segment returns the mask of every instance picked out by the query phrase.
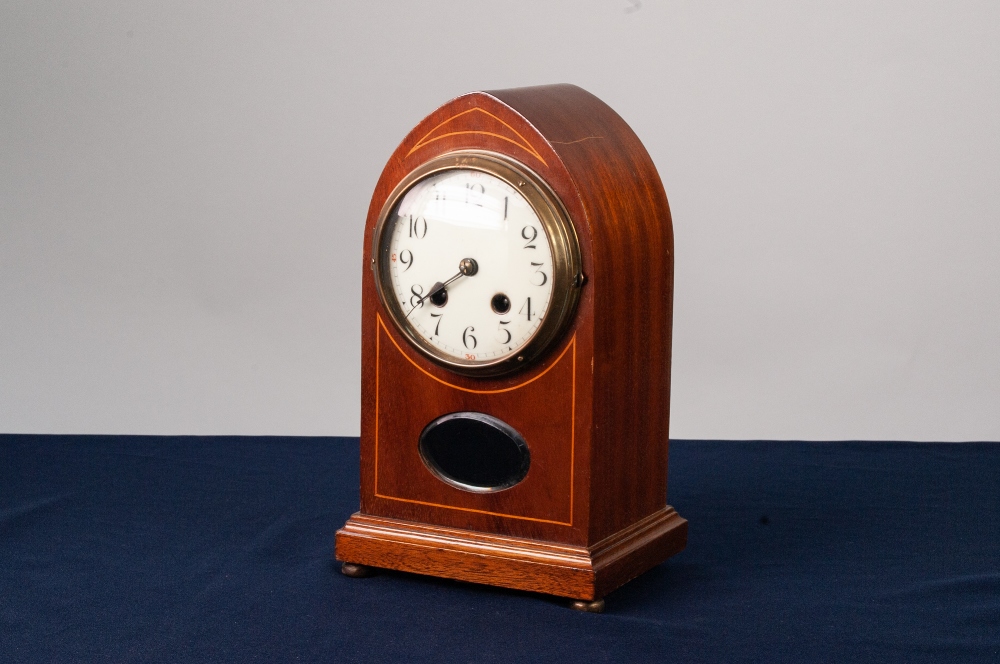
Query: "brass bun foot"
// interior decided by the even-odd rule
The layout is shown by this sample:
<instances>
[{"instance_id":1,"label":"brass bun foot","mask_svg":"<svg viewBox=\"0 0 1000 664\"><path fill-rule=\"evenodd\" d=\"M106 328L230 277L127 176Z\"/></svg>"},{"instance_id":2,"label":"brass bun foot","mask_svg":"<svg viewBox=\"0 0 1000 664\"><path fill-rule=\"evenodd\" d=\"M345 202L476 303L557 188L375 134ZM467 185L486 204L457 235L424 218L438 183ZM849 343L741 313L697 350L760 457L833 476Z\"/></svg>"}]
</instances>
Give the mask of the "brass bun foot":
<instances>
[{"instance_id":1,"label":"brass bun foot","mask_svg":"<svg viewBox=\"0 0 1000 664\"><path fill-rule=\"evenodd\" d=\"M346 562L342 564L341 573L348 577L357 578L363 578L371 576L374 574L373 568L364 565Z\"/></svg>"},{"instance_id":2,"label":"brass bun foot","mask_svg":"<svg viewBox=\"0 0 1000 664\"><path fill-rule=\"evenodd\" d=\"M605 601L601 599L591 601L583 600L578 600L571 602L570 607L575 610L585 612L602 613L605 608Z\"/></svg>"}]
</instances>

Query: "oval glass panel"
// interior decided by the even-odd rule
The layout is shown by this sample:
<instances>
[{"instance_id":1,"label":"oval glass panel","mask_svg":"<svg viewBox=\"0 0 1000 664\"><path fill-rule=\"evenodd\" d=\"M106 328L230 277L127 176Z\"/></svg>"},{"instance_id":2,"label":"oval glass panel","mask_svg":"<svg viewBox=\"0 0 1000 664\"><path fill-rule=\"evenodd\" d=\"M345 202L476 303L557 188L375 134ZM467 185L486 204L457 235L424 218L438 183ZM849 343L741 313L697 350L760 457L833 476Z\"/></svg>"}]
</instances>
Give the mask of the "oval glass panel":
<instances>
[{"instance_id":1,"label":"oval glass panel","mask_svg":"<svg viewBox=\"0 0 1000 664\"><path fill-rule=\"evenodd\" d=\"M524 438L512 427L498 418L479 412L458 412L440 417L428 424L420 435L419 452L424 463L432 473L445 482L460 489L476 492L492 492L510 488L525 478L530 465L530 453Z\"/></svg>"}]
</instances>

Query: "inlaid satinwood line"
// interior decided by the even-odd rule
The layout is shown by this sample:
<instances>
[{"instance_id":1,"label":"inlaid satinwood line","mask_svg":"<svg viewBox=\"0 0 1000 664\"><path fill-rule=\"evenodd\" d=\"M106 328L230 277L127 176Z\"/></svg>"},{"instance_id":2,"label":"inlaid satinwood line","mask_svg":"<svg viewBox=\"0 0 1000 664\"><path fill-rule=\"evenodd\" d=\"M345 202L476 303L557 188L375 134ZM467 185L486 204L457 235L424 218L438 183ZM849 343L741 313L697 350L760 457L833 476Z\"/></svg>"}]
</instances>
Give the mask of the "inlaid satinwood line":
<instances>
[{"instance_id":1,"label":"inlaid satinwood line","mask_svg":"<svg viewBox=\"0 0 1000 664\"><path fill-rule=\"evenodd\" d=\"M414 360L407 355L389 333L379 314L376 314L377 321L390 340L403 357L416 368L430 378L444 385L457 390L477 394L496 394L513 391L523 387L541 378L556 366L571 347L575 350L576 344L576 336L573 337L570 342L554 362L546 369L534 377L522 383L511 387L493 390L476 390L459 386L445 381L428 372L417 364Z\"/></svg>"},{"instance_id":2,"label":"inlaid satinwood line","mask_svg":"<svg viewBox=\"0 0 1000 664\"><path fill-rule=\"evenodd\" d=\"M375 419L374 423L375 433L374 439L375 443L374 476L374 492L378 495L378 465L379 415L379 372L376 365L375 380ZM378 325L376 327L376 364L380 355L380 337Z\"/></svg>"},{"instance_id":3,"label":"inlaid satinwood line","mask_svg":"<svg viewBox=\"0 0 1000 664\"><path fill-rule=\"evenodd\" d=\"M445 139L452 136L475 134L488 136L509 142L523 149L527 152L541 161L546 166L548 165L537 152L513 139L502 135L491 132L479 130L463 130L465 131L450 132L426 140L420 145L415 147L414 150L439 140Z\"/></svg>"},{"instance_id":4,"label":"inlaid satinwood line","mask_svg":"<svg viewBox=\"0 0 1000 664\"><path fill-rule=\"evenodd\" d=\"M604 136L588 136L570 141L561 141L550 139L549 142L554 145L570 145L582 142L587 140L598 139L604 139Z\"/></svg>"},{"instance_id":5,"label":"inlaid satinwood line","mask_svg":"<svg viewBox=\"0 0 1000 664\"><path fill-rule=\"evenodd\" d=\"M570 522L573 523L574 494L575 456L575 428L576 414L575 410L576 402L576 363L575 336L574 339L574 352L572 356L572 383L571 392L572 396L571 405L571 421L570 425L571 433L570 477Z\"/></svg>"},{"instance_id":6,"label":"inlaid satinwood line","mask_svg":"<svg viewBox=\"0 0 1000 664\"><path fill-rule=\"evenodd\" d=\"M567 522L530 517L470 508L447 505L412 499L407 499L375 493L376 497L389 500L440 508L481 514L521 520L565 526L573 526L572 522Z\"/></svg>"},{"instance_id":7,"label":"inlaid satinwood line","mask_svg":"<svg viewBox=\"0 0 1000 664\"><path fill-rule=\"evenodd\" d=\"M575 422L571 421L570 452L569 522L544 519L448 505L393 496L379 493L378 480L379 432L378 428L379 410L380 335L380 329L388 334L380 315L376 314L377 327L376 332L375 393L375 433L374 446L375 454L374 493L375 497L384 499L441 508L543 523L566 526L573 526L574 494ZM571 420L575 420L576 384L576 339L575 334L571 341L551 366L537 376L517 386L503 390L489 391L476 391L448 384L425 371L409 358L389 335L390 339L402 355L425 374L441 383L462 391L484 394L510 391L526 385L543 376L560 362L572 346L574 351L571 357Z\"/></svg>"},{"instance_id":8,"label":"inlaid satinwood line","mask_svg":"<svg viewBox=\"0 0 1000 664\"><path fill-rule=\"evenodd\" d=\"M543 165L548 166L545 160L517 130L498 117L480 108L472 108L452 116L437 125L421 138L407 154L407 157L420 148L430 143L450 136L466 134L479 134L492 136L509 142L522 148L541 161ZM462 116L474 112L480 112L492 118L504 126L520 139L521 143L501 134L478 130L451 132L432 138L428 138L443 126Z\"/></svg>"}]
</instances>

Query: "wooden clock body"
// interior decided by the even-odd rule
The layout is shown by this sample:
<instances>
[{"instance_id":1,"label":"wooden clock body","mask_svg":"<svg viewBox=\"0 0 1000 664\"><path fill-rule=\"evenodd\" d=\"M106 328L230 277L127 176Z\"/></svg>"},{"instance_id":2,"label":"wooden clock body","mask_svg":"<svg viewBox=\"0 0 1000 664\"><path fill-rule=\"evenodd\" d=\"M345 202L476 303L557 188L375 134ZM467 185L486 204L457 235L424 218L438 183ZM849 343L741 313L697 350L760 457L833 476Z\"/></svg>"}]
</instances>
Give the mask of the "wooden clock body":
<instances>
[{"instance_id":1,"label":"wooden clock body","mask_svg":"<svg viewBox=\"0 0 1000 664\"><path fill-rule=\"evenodd\" d=\"M337 560L587 600L597 599L684 548L688 523L666 504L673 274L672 221L663 187L649 155L627 124L602 101L576 86L555 85L465 94L429 115L407 136L389 160L375 188L365 230L362 323L361 507L336 534ZM417 352L395 326L379 299L373 274L373 233L386 199L401 180L426 161L462 149L504 154L537 174L559 198L576 230L585 278L572 321L549 348L522 370L494 377L470 377L449 371ZM425 425L446 413L476 411L500 418L522 434L530 449L531 465L525 478L509 489L485 493L465 491L442 481L425 467L416 444Z\"/></svg>"}]
</instances>

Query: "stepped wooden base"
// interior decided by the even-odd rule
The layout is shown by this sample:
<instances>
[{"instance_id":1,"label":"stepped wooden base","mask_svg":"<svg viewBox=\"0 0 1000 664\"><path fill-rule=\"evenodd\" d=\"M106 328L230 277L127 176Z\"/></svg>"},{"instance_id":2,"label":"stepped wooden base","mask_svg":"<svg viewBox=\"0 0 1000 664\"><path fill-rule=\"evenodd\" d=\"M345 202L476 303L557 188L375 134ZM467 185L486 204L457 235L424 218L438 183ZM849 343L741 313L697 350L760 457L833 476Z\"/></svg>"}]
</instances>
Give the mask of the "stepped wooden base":
<instances>
[{"instance_id":1,"label":"stepped wooden base","mask_svg":"<svg viewBox=\"0 0 1000 664\"><path fill-rule=\"evenodd\" d=\"M336 558L344 562L530 591L589 601L598 599L683 549L687 539L687 523L670 505L593 546L585 547L523 539L436 526L356 513L336 535Z\"/></svg>"}]
</instances>

